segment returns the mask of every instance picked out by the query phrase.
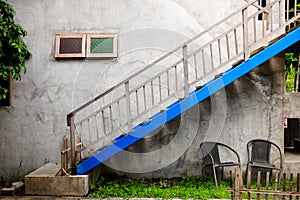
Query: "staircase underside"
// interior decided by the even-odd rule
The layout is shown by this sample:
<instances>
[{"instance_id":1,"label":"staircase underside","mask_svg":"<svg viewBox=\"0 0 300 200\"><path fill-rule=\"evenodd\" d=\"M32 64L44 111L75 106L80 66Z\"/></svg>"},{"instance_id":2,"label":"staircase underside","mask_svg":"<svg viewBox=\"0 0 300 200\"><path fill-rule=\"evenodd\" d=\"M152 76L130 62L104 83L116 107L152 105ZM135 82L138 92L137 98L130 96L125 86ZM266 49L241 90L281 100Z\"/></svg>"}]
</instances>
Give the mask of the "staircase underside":
<instances>
[{"instance_id":1,"label":"staircase underside","mask_svg":"<svg viewBox=\"0 0 300 200\"><path fill-rule=\"evenodd\" d=\"M166 110L158 113L150 118L148 122L134 127L132 132L122 137L116 139L115 143L99 151L92 156L77 165L77 174L84 174L116 154L152 132L197 104L234 81L241 77L252 70L300 40L300 28L298 28L287 34L282 38L276 42L270 45L237 66L227 71L221 76L206 83L201 89L191 92L188 97L173 103L172 105L168 106Z\"/></svg>"}]
</instances>

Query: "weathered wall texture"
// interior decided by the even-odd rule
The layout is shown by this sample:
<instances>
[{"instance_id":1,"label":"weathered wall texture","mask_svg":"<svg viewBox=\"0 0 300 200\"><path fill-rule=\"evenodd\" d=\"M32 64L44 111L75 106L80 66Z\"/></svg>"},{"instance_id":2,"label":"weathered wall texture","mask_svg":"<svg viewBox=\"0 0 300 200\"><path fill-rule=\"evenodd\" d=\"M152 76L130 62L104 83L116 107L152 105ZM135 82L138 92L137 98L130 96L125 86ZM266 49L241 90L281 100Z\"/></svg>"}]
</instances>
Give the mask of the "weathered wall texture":
<instances>
[{"instance_id":1,"label":"weathered wall texture","mask_svg":"<svg viewBox=\"0 0 300 200\"><path fill-rule=\"evenodd\" d=\"M200 175L202 170L201 165L201 153L198 147L202 141L219 141L227 144L235 149L240 154L242 165L242 169L245 170L247 160L246 143L250 140L256 138L261 138L273 141L283 147L282 105L282 93L283 89L282 85L284 70L284 58L282 54L273 58L256 69L228 86L210 98L201 103L164 127L151 138L143 139L136 144L106 162L107 167L101 169L106 172L116 172L120 174L135 177L159 177L163 176ZM152 171L162 165L167 166L160 170ZM274 161L278 163L278 156ZM176 156L178 159L172 161ZM123 173L119 171L124 171L129 173Z\"/></svg>"},{"instance_id":2,"label":"weathered wall texture","mask_svg":"<svg viewBox=\"0 0 300 200\"><path fill-rule=\"evenodd\" d=\"M296 92L287 92L289 93L285 93L284 111L284 117L287 118L300 118L300 100L299 102L300 97L300 93Z\"/></svg>"},{"instance_id":3,"label":"weathered wall texture","mask_svg":"<svg viewBox=\"0 0 300 200\"><path fill-rule=\"evenodd\" d=\"M243 2L237 0L213 1L203 0L199 1L159 0L149 1L127 0L91 0L87 1L75 0L21 0L8 0L17 12L16 20L28 31L28 35L25 39L33 55L27 64L29 70L20 82L14 80L12 95L12 107L0 107L0 176L14 175L21 161L23 169L27 172L39 167L46 162L60 162L60 148L59 143L63 136L69 132L66 125L66 114L80 105L119 81L163 53L170 50L187 39L225 16ZM236 81L225 89L186 113L128 150L136 153L124 152L106 163L115 169L137 174L142 172L146 176L159 176L164 173L173 176L178 176L184 173L193 174L201 174L199 154L199 143L204 140L218 140L233 146L242 156L243 164L246 160L245 153L245 145L248 140L257 137L267 138L281 144L281 99L281 92L282 60L278 56L272 65L275 70L265 72L262 67L257 72L253 72ZM115 59L87 60L54 60L54 53L55 33L116 33L119 37L119 57Z\"/></svg>"}]
</instances>

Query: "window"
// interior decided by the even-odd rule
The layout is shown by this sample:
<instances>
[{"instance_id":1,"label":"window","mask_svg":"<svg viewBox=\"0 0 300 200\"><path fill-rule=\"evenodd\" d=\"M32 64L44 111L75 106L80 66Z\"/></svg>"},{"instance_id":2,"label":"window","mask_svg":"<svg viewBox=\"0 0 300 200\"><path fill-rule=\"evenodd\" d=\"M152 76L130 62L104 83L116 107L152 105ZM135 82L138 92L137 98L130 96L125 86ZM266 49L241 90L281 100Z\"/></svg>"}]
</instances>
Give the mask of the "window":
<instances>
[{"instance_id":1,"label":"window","mask_svg":"<svg viewBox=\"0 0 300 200\"><path fill-rule=\"evenodd\" d=\"M117 35L99 34L56 34L55 58L82 58L89 57L110 58L117 57Z\"/></svg>"},{"instance_id":2,"label":"window","mask_svg":"<svg viewBox=\"0 0 300 200\"><path fill-rule=\"evenodd\" d=\"M6 97L6 99L4 99L0 100L0 106L10 106L11 104L11 99L12 83L12 77L10 72L8 80L4 80L0 79L0 85L5 87L8 88L8 93Z\"/></svg>"},{"instance_id":3,"label":"window","mask_svg":"<svg viewBox=\"0 0 300 200\"><path fill-rule=\"evenodd\" d=\"M286 150L292 149L296 150L300 150L300 131L299 127L300 123L299 118L285 118L286 122L284 128L284 146Z\"/></svg>"},{"instance_id":4,"label":"window","mask_svg":"<svg viewBox=\"0 0 300 200\"><path fill-rule=\"evenodd\" d=\"M92 34L88 34L87 37L87 57L117 57L117 36L115 35L104 35Z\"/></svg>"},{"instance_id":5,"label":"window","mask_svg":"<svg viewBox=\"0 0 300 200\"><path fill-rule=\"evenodd\" d=\"M84 34L75 34L73 35L67 34L63 35L56 35L56 39L55 56L57 58L80 58L85 57L85 49L86 35Z\"/></svg>"}]
</instances>

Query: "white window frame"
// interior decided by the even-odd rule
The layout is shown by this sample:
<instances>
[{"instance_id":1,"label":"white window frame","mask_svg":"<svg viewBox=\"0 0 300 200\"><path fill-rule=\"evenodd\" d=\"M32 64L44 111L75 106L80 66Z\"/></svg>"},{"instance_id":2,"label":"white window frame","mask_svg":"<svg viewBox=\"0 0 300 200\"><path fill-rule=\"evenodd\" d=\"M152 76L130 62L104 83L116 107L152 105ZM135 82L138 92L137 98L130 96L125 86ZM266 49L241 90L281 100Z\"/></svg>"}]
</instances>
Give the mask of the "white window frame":
<instances>
[{"instance_id":1,"label":"white window frame","mask_svg":"<svg viewBox=\"0 0 300 200\"><path fill-rule=\"evenodd\" d=\"M86 55L85 46L86 48L86 34L56 34L55 39L55 58L84 58ZM82 53L71 53L65 54L67 53L61 53L59 52L60 48L60 39L62 38L80 38L82 39L81 52Z\"/></svg>"}]
</instances>

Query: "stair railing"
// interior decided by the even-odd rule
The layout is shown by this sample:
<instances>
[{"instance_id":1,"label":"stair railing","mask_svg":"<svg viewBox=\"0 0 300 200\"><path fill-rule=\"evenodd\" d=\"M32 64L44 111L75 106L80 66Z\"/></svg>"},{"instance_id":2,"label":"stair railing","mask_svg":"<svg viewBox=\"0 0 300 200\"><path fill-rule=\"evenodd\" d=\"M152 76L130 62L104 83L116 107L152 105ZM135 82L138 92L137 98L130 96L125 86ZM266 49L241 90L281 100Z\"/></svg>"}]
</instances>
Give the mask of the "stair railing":
<instances>
[{"instance_id":1,"label":"stair railing","mask_svg":"<svg viewBox=\"0 0 300 200\"><path fill-rule=\"evenodd\" d=\"M247 59L251 56L251 52L259 47L264 46L270 41L285 32L285 26L299 18L297 13L287 21L284 20L284 8L285 4L284 0L274 0L264 7L258 10L257 0L252 0L224 19L211 26L202 32L143 68L139 70L127 78L78 108L74 110L67 115L67 124L70 128L70 149L71 155L70 168L75 169L80 157L82 158L87 157L100 149L104 146L110 144L120 136L129 133L136 125L147 122L152 115L156 113L164 110L167 106L181 98L187 97L191 91L204 84L219 74L231 68L234 63ZM257 20L263 14L265 18ZM78 134L82 141L77 141ZM79 143L84 145L75 145Z\"/></svg>"}]
</instances>

